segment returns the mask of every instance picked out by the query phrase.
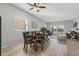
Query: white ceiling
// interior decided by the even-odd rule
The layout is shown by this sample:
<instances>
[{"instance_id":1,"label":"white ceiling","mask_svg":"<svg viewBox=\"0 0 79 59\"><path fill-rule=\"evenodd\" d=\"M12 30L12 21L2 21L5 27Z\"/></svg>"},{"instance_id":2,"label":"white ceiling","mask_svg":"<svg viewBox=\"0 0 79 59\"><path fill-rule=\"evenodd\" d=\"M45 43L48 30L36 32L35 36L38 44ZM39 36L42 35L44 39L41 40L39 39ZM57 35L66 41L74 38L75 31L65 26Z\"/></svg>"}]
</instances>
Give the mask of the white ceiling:
<instances>
[{"instance_id":1,"label":"white ceiling","mask_svg":"<svg viewBox=\"0 0 79 59\"><path fill-rule=\"evenodd\" d=\"M26 11L27 11L32 14L47 22L52 22L66 20L70 20L79 15L79 4L77 3L41 3L41 4L46 6L46 8L44 9L40 9L40 12L38 12L35 10L33 10L29 11L28 9L32 7L25 3L13 3L13 5L14 5Z\"/></svg>"}]
</instances>

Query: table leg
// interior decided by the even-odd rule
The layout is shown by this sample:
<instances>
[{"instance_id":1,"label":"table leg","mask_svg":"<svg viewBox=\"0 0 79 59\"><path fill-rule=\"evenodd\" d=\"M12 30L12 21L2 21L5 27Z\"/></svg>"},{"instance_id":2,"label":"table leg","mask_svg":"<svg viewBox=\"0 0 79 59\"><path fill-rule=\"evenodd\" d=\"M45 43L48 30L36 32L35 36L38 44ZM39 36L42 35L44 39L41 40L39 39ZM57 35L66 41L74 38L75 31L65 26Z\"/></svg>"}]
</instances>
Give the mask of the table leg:
<instances>
[{"instance_id":1,"label":"table leg","mask_svg":"<svg viewBox=\"0 0 79 59\"><path fill-rule=\"evenodd\" d=\"M37 53L37 40L35 43L35 49Z\"/></svg>"}]
</instances>

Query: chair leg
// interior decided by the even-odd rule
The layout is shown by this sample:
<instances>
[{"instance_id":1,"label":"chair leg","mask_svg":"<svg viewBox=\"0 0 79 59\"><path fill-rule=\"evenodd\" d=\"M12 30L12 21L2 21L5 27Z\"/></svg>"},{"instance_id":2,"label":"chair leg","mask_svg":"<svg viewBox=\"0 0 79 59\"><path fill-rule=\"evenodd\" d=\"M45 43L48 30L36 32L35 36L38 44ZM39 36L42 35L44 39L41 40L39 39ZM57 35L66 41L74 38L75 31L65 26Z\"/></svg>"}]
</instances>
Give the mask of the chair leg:
<instances>
[{"instance_id":1,"label":"chair leg","mask_svg":"<svg viewBox=\"0 0 79 59\"><path fill-rule=\"evenodd\" d=\"M24 45L23 50L25 50L25 42Z\"/></svg>"},{"instance_id":2,"label":"chair leg","mask_svg":"<svg viewBox=\"0 0 79 59\"><path fill-rule=\"evenodd\" d=\"M43 42L42 44L42 52L43 50Z\"/></svg>"},{"instance_id":3,"label":"chair leg","mask_svg":"<svg viewBox=\"0 0 79 59\"><path fill-rule=\"evenodd\" d=\"M37 42L35 42L35 50L37 53Z\"/></svg>"},{"instance_id":4,"label":"chair leg","mask_svg":"<svg viewBox=\"0 0 79 59\"><path fill-rule=\"evenodd\" d=\"M36 53L37 51L37 43L36 45Z\"/></svg>"},{"instance_id":5,"label":"chair leg","mask_svg":"<svg viewBox=\"0 0 79 59\"><path fill-rule=\"evenodd\" d=\"M27 43L25 47L25 52L27 52Z\"/></svg>"}]
</instances>

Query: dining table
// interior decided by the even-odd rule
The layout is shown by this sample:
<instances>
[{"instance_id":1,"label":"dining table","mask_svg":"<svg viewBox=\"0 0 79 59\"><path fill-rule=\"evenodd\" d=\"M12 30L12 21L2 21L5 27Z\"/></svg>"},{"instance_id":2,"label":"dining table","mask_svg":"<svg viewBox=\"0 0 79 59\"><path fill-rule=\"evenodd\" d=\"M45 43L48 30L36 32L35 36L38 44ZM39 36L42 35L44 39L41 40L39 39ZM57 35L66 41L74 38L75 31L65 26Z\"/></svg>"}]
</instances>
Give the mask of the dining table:
<instances>
[{"instance_id":1,"label":"dining table","mask_svg":"<svg viewBox=\"0 0 79 59\"><path fill-rule=\"evenodd\" d=\"M41 37L43 40L44 37L43 32L37 32L33 33L25 36L33 39L30 40L34 43L35 48L34 48L37 53L37 47L38 41Z\"/></svg>"}]
</instances>

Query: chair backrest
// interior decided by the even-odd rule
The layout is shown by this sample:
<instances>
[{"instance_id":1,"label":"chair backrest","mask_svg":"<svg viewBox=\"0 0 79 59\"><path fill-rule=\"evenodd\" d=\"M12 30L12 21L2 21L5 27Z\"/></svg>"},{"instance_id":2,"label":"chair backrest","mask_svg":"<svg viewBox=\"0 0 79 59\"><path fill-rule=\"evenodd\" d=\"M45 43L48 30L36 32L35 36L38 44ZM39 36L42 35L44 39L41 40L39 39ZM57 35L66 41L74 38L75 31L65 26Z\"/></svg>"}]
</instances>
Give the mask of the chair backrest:
<instances>
[{"instance_id":1,"label":"chair backrest","mask_svg":"<svg viewBox=\"0 0 79 59\"><path fill-rule=\"evenodd\" d=\"M23 32L24 42L28 43L29 45L31 42L32 37L28 36L31 35L31 32Z\"/></svg>"},{"instance_id":2,"label":"chair backrest","mask_svg":"<svg viewBox=\"0 0 79 59\"><path fill-rule=\"evenodd\" d=\"M38 35L36 33L37 36L43 40L46 38L46 33L45 35L46 32L39 31L38 33L37 31Z\"/></svg>"},{"instance_id":3,"label":"chair backrest","mask_svg":"<svg viewBox=\"0 0 79 59\"><path fill-rule=\"evenodd\" d=\"M23 32L23 37L25 41L26 35L25 37L25 32Z\"/></svg>"},{"instance_id":4,"label":"chair backrest","mask_svg":"<svg viewBox=\"0 0 79 59\"><path fill-rule=\"evenodd\" d=\"M27 37L25 36L29 35L29 32L23 32L24 41Z\"/></svg>"},{"instance_id":5,"label":"chair backrest","mask_svg":"<svg viewBox=\"0 0 79 59\"><path fill-rule=\"evenodd\" d=\"M36 31L32 31L32 35L35 36L36 36Z\"/></svg>"}]
</instances>

